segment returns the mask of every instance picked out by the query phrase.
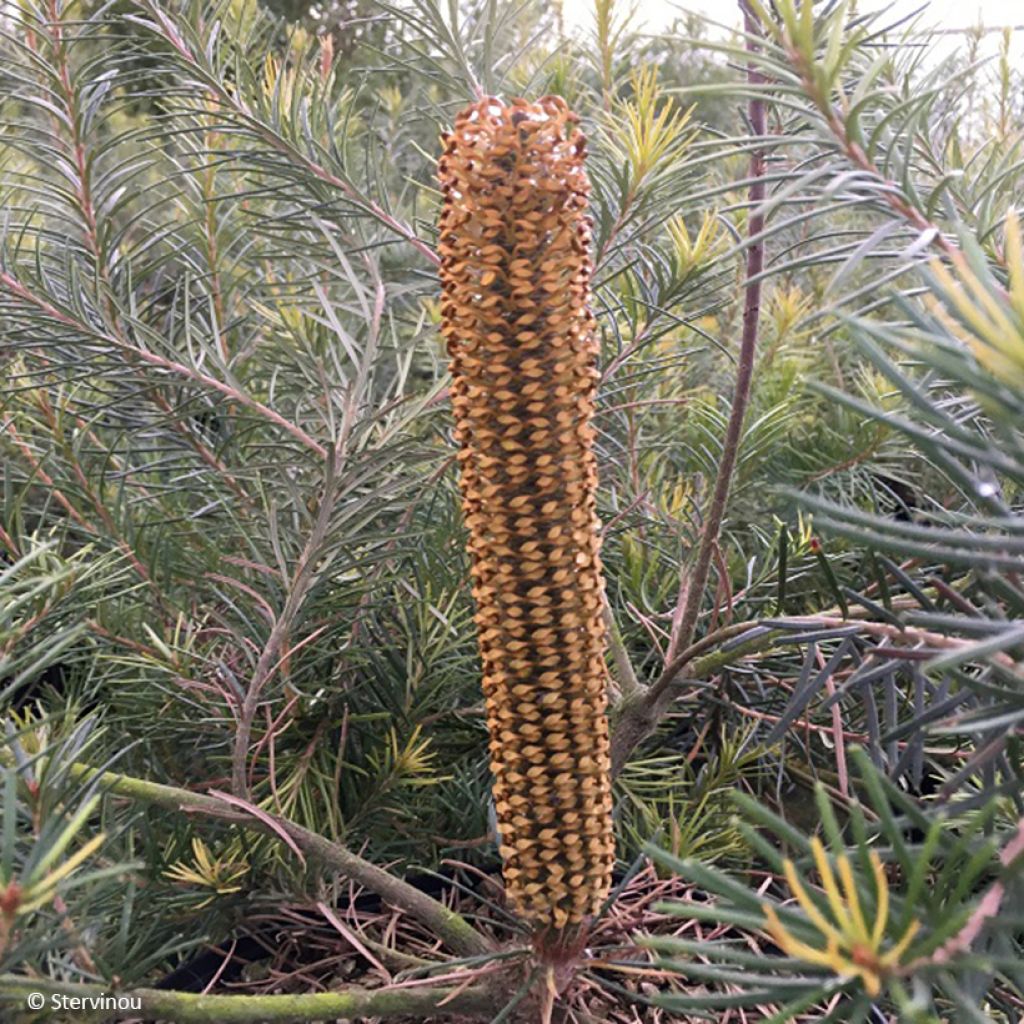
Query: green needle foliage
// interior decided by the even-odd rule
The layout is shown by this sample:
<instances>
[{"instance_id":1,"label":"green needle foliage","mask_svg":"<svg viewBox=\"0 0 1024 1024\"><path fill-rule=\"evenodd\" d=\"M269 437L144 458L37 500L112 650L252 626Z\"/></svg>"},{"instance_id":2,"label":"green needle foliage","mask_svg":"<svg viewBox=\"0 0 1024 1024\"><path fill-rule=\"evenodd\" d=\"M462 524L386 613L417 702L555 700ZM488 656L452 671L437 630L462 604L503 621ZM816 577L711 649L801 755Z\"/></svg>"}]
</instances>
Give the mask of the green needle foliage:
<instances>
[{"instance_id":1,"label":"green needle foliage","mask_svg":"<svg viewBox=\"0 0 1024 1024\"><path fill-rule=\"evenodd\" d=\"M140 991L150 1017L177 1021L383 1019L714 1021L741 1006L748 1020L1018 1022L1024 1000L1024 248L1020 235L1022 78L1007 35L972 34L947 58L919 19L863 13L855 2L746 1L717 26L689 16L648 37L624 3L602 0L577 36L557 4L356 0L305 7L276 0L19 0L0 11L0 1017L24 1020L27 982L49 992ZM459 110L487 95L534 100L561 95L586 133L600 362L595 414L618 864L613 894L560 965L538 964L501 888L465 532L459 506L437 273L439 140ZM256 937L264 953L211 982L223 1003L205 1004L174 974L211 944L225 952Z\"/></svg>"},{"instance_id":2,"label":"green needle foliage","mask_svg":"<svg viewBox=\"0 0 1024 1024\"><path fill-rule=\"evenodd\" d=\"M704 902L668 904L667 911L690 921L712 922L753 933L762 950L751 950L751 938L729 937L710 942L674 937L651 938L647 944L659 954L659 965L686 977L721 985L729 994L662 997L657 1003L677 1010L776 1004L772 1020L787 1021L812 1006L829 1004L828 1020L865 1020L884 993L904 1020L930 1021L936 1013L955 1013L954 1019L979 1019L979 1002L997 1015L1013 1004L984 993L994 983L1020 984L1020 968L1014 940L1019 929L1006 872L1024 849L1019 828L1001 855L992 833L992 808L940 811L927 818L859 751L854 751L865 801L851 803L848 817L840 823L823 786L815 790L824 838L804 836L777 814L745 795L736 799L744 819L738 826L760 858L779 878L779 899L767 899L762 886L749 888L698 858L682 859L652 848L654 859L719 897L711 907ZM986 941L972 950L971 941L984 930ZM972 977L966 984L952 964Z\"/></svg>"}]
</instances>

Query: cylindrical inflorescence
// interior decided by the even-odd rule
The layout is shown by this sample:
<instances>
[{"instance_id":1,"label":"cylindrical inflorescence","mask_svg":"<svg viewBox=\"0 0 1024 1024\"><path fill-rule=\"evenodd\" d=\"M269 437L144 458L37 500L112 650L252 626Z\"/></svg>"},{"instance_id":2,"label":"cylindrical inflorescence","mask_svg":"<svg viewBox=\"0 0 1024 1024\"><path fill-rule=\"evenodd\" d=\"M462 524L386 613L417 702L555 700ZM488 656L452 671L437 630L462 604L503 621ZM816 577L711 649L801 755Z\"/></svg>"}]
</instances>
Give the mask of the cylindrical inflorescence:
<instances>
[{"instance_id":1,"label":"cylindrical inflorescence","mask_svg":"<svg viewBox=\"0 0 1024 1024\"><path fill-rule=\"evenodd\" d=\"M592 421L597 374L595 321L589 307L591 266L584 137L563 99L548 96L534 103L486 98L459 113L438 167L443 197L439 245L443 291L442 328L451 358L452 392L465 518L467 522L490 736L494 792L507 892L515 908L539 931L572 928L596 912L609 890L614 857L604 651L603 597L595 500L596 476Z\"/></svg>"}]
</instances>

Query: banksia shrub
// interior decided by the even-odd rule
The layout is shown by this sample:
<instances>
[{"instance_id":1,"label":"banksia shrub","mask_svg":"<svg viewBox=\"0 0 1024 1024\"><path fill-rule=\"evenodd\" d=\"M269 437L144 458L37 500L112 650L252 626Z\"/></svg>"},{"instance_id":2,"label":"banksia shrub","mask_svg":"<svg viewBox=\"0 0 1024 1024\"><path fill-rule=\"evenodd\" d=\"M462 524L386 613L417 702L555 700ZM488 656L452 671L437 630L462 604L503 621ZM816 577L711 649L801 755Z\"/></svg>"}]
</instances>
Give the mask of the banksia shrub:
<instances>
[{"instance_id":1,"label":"banksia shrub","mask_svg":"<svg viewBox=\"0 0 1024 1024\"><path fill-rule=\"evenodd\" d=\"M614 858L599 544L595 506L596 473L592 420L597 373L595 323L589 307L590 267L584 137L562 98L547 97L533 103L485 98L459 114L438 167L444 198L440 227L442 328L451 358L453 402L483 670L496 808L507 892L514 907L540 932L573 928L595 912L609 889Z\"/></svg>"}]
</instances>

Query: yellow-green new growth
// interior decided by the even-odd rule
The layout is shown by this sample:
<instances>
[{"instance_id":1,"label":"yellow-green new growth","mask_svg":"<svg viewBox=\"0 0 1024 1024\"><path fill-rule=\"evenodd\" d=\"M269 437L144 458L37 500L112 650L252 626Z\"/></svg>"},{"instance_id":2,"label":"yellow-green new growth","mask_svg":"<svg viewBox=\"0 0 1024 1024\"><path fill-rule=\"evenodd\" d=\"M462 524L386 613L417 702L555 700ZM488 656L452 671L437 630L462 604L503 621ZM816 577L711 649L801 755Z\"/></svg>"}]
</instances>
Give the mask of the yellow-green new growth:
<instances>
[{"instance_id":1,"label":"yellow-green new growth","mask_svg":"<svg viewBox=\"0 0 1024 1024\"><path fill-rule=\"evenodd\" d=\"M844 853L837 856L838 883L830 862L820 841L815 837L811 842L812 853L832 915L830 921L810 897L791 860L786 859L782 867L791 890L810 921L825 939L825 948L818 948L800 940L782 924L774 907L766 902L762 908L767 920L766 931L783 952L813 965L829 969L843 978L860 978L869 996L879 996L884 980L896 971L920 927L920 922L913 919L895 944L885 949L889 918L889 888L883 865L876 851L869 851L877 898L876 914L870 925L865 917L850 861Z\"/></svg>"},{"instance_id":2,"label":"yellow-green new growth","mask_svg":"<svg viewBox=\"0 0 1024 1024\"><path fill-rule=\"evenodd\" d=\"M199 837L194 837L191 842L193 854L193 863L177 862L164 872L166 878L212 890L210 895L197 904L197 909L208 905L218 896L237 892L242 889L241 881L250 869L247 862L234 860L228 857L215 858L204 842Z\"/></svg>"},{"instance_id":3,"label":"yellow-green new growth","mask_svg":"<svg viewBox=\"0 0 1024 1024\"><path fill-rule=\"evenodd\" d=\"M954 336L962 337L981 366L1009 387L1024 388L1024 250L1017 216L1012 212L1007 216L1005 228L1005 259L1008 272L1009 289L1005 292L992 279L986 280L974 271L961 253L955 257L952 272L936 257L928 265L945 309L935 304L932 309Z\"/></svg>"}]
</instances>

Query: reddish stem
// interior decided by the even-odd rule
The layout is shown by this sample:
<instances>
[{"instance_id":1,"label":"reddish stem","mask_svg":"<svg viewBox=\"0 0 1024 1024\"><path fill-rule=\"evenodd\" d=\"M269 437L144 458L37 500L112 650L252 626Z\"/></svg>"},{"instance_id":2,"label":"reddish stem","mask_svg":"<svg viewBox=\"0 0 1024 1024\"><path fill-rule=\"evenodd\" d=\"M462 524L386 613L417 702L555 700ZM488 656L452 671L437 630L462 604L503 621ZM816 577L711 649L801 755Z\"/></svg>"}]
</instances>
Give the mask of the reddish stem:
<instances>
[{"instance_id":1,"label":"reddish stem","mask_svg":"<svg viewBox=\"0 0 1024 1024\"><path fill-rule=\"evenodd\" d=\"M761 275L764 264L764 245L760 238L764 225L764 216L759 211L765 197L765 156L763 148L759 147L751 152L750 170L748 238L753 239L747 251L745 297L739 357L731 411L713 491L705 517L696 559L691 572L684 575L680 588L682 606L674 621L668 659L689 647L693 639L726 509L730 487L738 456L746 410L749 403L757 344L761 299ZM613 772L619 770L638 743L647 736L667 710L672 698L671 679L664 676L638 702L624 709L613 738L612 749ZM753 88L748 110L750 136L759 140L766 135L766 107L757 89L765 80L752 60L747 67L747 80ZM739 0L744 19L748 52L757 53L757 23L745 0Z\"/></svg>"},{"instance_id":2,"label":"reddish stem","mask_svg":"<svg viewBox=\"0 0 1024 1024\"><path fill-rule=\"evenodd\" d=\"M720 533L739 450L745 416L749 402L758 336L761 296L761 275L764 263L764 243L757 239L747 249L745 297L740 348L732 406L723 445L723 451L702 532L695 565L687 583L685 605L671 646L677 650L688 646L694 635L715 550ZM751 152L749 198L750 214L747 227L748 238L760 239L764 226L764 216L759 211L766 194L764 149L758 148ZM755 87L755 94L749 103L749 130L754 138L762 138L766 133L766 114L764 100L756 95L756 87L765 80L752 62L747 71L748 82ZM740 0L747 36L747 52L756 52L756 21L744 0Z\"/></svg>"}]
</instances>

